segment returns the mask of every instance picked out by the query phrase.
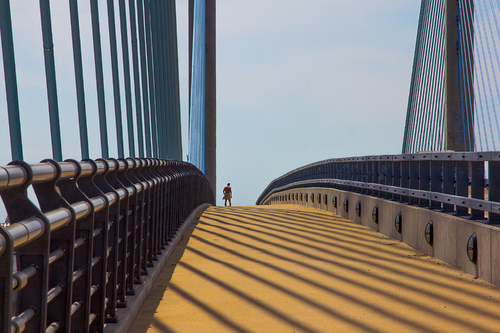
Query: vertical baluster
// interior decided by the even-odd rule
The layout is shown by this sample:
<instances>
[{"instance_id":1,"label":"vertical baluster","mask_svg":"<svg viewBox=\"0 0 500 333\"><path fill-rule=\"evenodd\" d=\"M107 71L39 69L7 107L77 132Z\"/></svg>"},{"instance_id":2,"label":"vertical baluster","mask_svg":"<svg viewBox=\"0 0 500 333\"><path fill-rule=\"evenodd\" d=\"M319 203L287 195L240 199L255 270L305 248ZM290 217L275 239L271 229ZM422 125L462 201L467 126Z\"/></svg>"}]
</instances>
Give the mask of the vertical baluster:
<instances>
[{"instance_id":1,"label":"vertical baluster","mask_svg":"<svg viewBox=\"0 0 500 333\"><path fill-rule=\"evenodd\" d=\"M462 153L456 153L453 155L457 156L457 161L455 162L456 168L455 194L458 196L469 198L469 180L468 163ZM456 216L464 216L469 214L468 207L456 206Z\"/></svg>"},{"instance_id":2,"label":"vertical baluster","mask_svg":"<svg viewBox=\"0 0 500 333\"><path fill-rule=\"evenodd\" d=\"M498 156L497 157L495 153L495 160L489 161L488 166L489 192L488 190L488 200L492 202L500 202L500 161L497 160ZM498 213L489 212L488 217L488 224L498 224L500 221L500 214Z\"/></svg>"}]
</instances>

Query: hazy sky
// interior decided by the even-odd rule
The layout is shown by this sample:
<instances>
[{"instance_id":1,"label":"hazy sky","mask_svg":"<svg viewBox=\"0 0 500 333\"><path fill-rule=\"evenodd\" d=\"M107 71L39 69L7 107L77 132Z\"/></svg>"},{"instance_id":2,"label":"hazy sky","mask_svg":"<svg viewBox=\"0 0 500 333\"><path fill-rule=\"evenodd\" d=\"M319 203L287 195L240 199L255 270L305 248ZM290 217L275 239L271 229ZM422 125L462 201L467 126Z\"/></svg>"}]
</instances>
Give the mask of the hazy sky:
<instances>
[{"instance_id":1,"label":"hazy sky","mask_svg":"<svg viewBox=\"0 0 500 333\"><path fill-rule=\"evenodd\" d=\"M391 0L314 0L306 1L260 0L247 1L217 0L217 169L218 191L222 192L223 183L232 182L234 204L253 204L270 181L293 169L309 163L329 158L376 154L398 154L401 148L420 4L418 0L395 1ZM219 193L218 203L223 202Z\"/></svg>"},{"instance_id":2,"label":"hazy sky","mask_svg":"<svg viewBox=\"0 0 500 333\"><path fill-rule=\"evenodd\" d=\"M307 1L263 0L242 1L234 0L217 0L217 203L222 204L222 187L230 181L233 188L233 205L253 204L270 181L299 166L327 158L400 153L420 4L419 0L311 0ZM12 1L13 22L25 161L34 163L51 156L50 140L38 1ZM63 158L80 158L68 1L52 0L54 43L63 145ZM89 9L88 1L79 1L91 158L100 158L100 147ZM187 94L188 90L187 25L187 0L177 0L183 144L184 159L187 153ZM106 2L99 0L105 76L107 113L109 126L110 156L117 156L114 121L114 109L110 68ZM3 78L0 83L0 141L4 143L0 152L0 165L5 165L11 160ZM121 60L121 44L117 49ZM122 95L122 110L126 101Z\"/></svg>"}]
</instances>

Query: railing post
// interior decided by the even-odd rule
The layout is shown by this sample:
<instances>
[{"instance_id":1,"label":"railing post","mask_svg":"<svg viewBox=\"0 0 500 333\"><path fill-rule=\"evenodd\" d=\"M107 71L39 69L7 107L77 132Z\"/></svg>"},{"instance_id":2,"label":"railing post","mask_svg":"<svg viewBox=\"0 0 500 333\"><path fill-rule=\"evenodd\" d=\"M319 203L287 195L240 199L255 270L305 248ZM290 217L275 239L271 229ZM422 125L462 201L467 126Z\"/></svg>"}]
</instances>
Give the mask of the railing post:
<instances>
[{"instance_id":1,"label":"railing post","mask_svg":"<svg viewBox=\"0 0 500 333\"><path fill-rule=\"evenodd\" d=\"M105 203L103 208L95 214L93 229L93 240L92 277L91 277L93 293L91 293L90 316L95 318L91 319L90 327L90 331L95 332L102 332L105 322L106 287L107 281L106 277L107 261L108 237L109 209L109 202L105 195L96 185L100 180L104 171L98 167L97 163L92 160L84 160L92 166L92 172L90 176L80 178L78 183L79 187L84 193L89 198L99 197L103 199Z\"/></svg>"},{"instance_id":2,"label":"railing post","mask_svg":"<svg viewBox=\"0 0 500 333\"><path fill-rule=\"evenodd\" d=\"M37 268L37 273L33 276L25 287L16 293L17 303L17 308L21 313L30 309L35 309L34 316L26 323L25 332L45 332L47 325L47 300L39 295L47 295L48 291L49 267L50 223L41 211L28 199L27 190L33 179L33 172L31 166L24 162L15 161L8 165L16 165L24 169L25 182L19 187L5 190L0 193L11 224L12 225L23 220L34 217L40 220L43 225L44 231L42 236L36 240L27 244L16 250L15 258L17 271L21 271L33 265ZM12 288L11 280L5 282ZM10 332L10 326L7 332Z\"/></svg>"},{"instance_id":3,"label":"railing post","mask_svg":"<svg viewBox=\"0 0 500 333\"><path fill-rule=\"evenodd\" d=\"M68 304L72 304L74 253L76 219L75 212L65 199L63 199L56 189L56 184L61 176L61 167L55 160L45 160L41 162L49 164L56 170L55 176L52 181L33 184L34 189L42 212L44 213L61 208L65 208L71 212L71 218L67 225L50 233L50 246L49 251L51 254L62 250L64 254L57 260L50 264L49 271L49 288L59 286L62 288L60 294L51 301L47 307L47 317L48 325L57 321L62 332L69 332L70 328L71 314Z\"/></svg>"},{"instance_id":4,"label":"railing post","mask_svg":"<svg viewBox=\"0 0 500 333\"><path fill-rule=\"evenodd\" d=\"M89 320L90 312L92 277L92 258L94 222L94 207L89 199L80 189L77 185L77 183L82 174L82 168L80 163L75 160L66 160L66 162L71 163L77 170L74 177L69 179L60 180L57 185L64 199L71 205L80 202L84 202L88 204L90 208L88 215L79 220L76 224L74 240L80 240L79 245L75 248L74 265L74 270L83 273L81 277L73 282L72 297L73 304L79 304L80 308L71 316L71 333L80 330L85 333L89 332L90 321Z\"/></svg>"},{"instance_id":5,"label":"railing post","mask_svg":"<svg viewBox=\"0 0 500 333\"><path fill-rule=\"evenodd\" d=\"M483 152L481 153L474 153L477 161L470 161L471 179L470 191L471 193L471 198L485 200L485 186L484 182L485 174L485 161L489 160L489 157L492 157L490 153ZM471 209L471 219L485 219L484 211L475 209Z\"/></svg>"},{"instance_id":6,"label":"railing post","mask_svg":"<svg viewBox=\"0 0 500 333\"><path fill-rule=\"evenodd\" d=\"M150 251L151 240L150 239L151 228L150 224L151 220L151 215L150 217L151 209L150 205L151 199L151 188L152 184L148 181L144 174L147 168L147 160L142 159L137 162L141 162L141 166L137 169L136 174L137 179L143 183L144 189L143 214L143 237L142 254L143 258L142 267L143 275L147 275L147 267L153 267L152 256L152 251Z\"/></svg>"},{"instance_id":7,"label":"railing post","mask_svg":"<svg viewBox=\"0 0 500 333\"><path fill-rule=\"evenodd\" d=\"M379 184L380 182L380 176L379 161L375 158L377 157L372 157L372 183ZM374 190L373 192L373 196L379 196L379 192L378 190Z\"/></svg>"},{"instance_id":8,"label":"railing post","mask_svg":"<svg viewBox=\"0 0 500 333\"><path fill-rule=\"evenodd\" d=\"M465 158L462 153L453 153L460 156L456 158L456 176L455 191L456 189L455 195L465 197L469 197L469 181L468 162L464 160ZM456 216L464 216L469 214L467 207L456 206ZM459 160L461 156L461 160Z\"/></svg>"},{"instance_id":9,"label":"railing post","mask_svg":"<svg viewBox=\"0 0 500 333\"><path fill-rule=\"evenodd\" d=\"M410 163L409 159L411 158L411 155L403 155L402 158L402 162L400 163L401 167L401 187L404 188L409 188L410 180ZM408 196L401 196L400 202L403 202L408 203L410 199Z\"/></svg>"},{"instance_id":10,"label":"railing post","mask_svg":"<svg viewBox=\"0 0 500 333\"><path fill-rule=\"evenodd\" d=\"M357 159L353 162L354 164L354 171L355 173L354 180L358 182L360 181L361 177L359 166L359 160ZM360 193L361 191L361 189L357 187L355 188L355 192Z\"/></svg>"},{"instance_id":11,"label":"railing post","mask_svg":"<svg viewBox=\"0 0 500 333\"><path fill-rule=\"evenodd\" d=\"M379 166L379 179L378 184L385 185L386 183L386 166L385 161L381 155L377 162ZM379 193L378 197L386 197L386 193L379 191Z\"/></svg>"},{"instance_id":12,"label":"railing post","mask_svg":"<svg viewBox=\"0 0 500 333\"><path fill-rule=\"evenodd\" d=\"M389 185L390 186L392 185L394 180L393 179L394 175L393 174L392 160L392 156L387 156L385 157L386 159L385 163L386 165L386 178L385 185ZM388 200L392 200L394 195L392 193L386 192L385 197Z\"/></svg>"},{"instance_id":13,"label":"railing post","mask_svg":"<svg viewBox=\"0 0 500 333\"><path fill-rule=\"evenodd\" d=\"M500 162L496 153L490 162L489 160L488 171L489 187L488 196L488 200L495 202L500 202ZM494 213L490 212L488 215L488 224L496 224L500 223L500 213Z\"/></svg>"},{"instance_id":14,"label":"railing post","mask_svg":"<svg viewBox=\"0 0 500 333\"><path fill-rule=\"evenodd\" d=\"M448 153L446 158L449 160L442 162L442 175L443 179L442 188L442 193L447 194L455 194L454 187L454 183L455 181L454 177L455 173L454 168L454 163L451 159L451 153ZM454 205L448 204L443 203L443 212L449 212L454 211Z\"/></svg>"},{"instance_id":15,"label":"railing post","mask_svg":"<svg viewBox=\"0 0 500 333\"><path fill-rule=\"evenodd\" d=\"M116 160L109 159L109 160L98 159L97 162L101 162L105 165L105 169L102 175L95 178L95 183L101 192L113 194L116 198L115 203L108 202L108 223L106 226L108 230L108 235L106 245L107 262L105 268L106 274L110 274L106 284L105 293L105 297L107 305L105 312L106 317L105 320L106 323L114 323L118 322L118 318L116 314L117 302L118 267L119 250L118 246L119 242L120 201L119 193L110 184L108 180L114 178L119 165Z\"/></svg>"},{"instance_id":16,"label":"railing post","mask_svg":"<svg viewBox=\"0 0 500 333\"><path fill-rule=\"evenodd\" d=\"M0 255L0 276L3 277L0 281L0 332L10 332L11 328L11 324L13 299L12 281L13 279L14 257L14 250L12 237L4 228L0 227L0 237L4 242L5 249L2 255Z\"/></svg>"},{"instance_id":17,"label":"railing post","mask_svg":"<svg viewBox=\"0 0 500 333\"><path fill-rule=\"evenodd\" d=\"M409 163L409 188L412 189L419 189L419 161L415 160L416 155L411 155ZM409 204L413 205L417 205L419 204L419 200L417 198L411 197L409 199Z\"/></svg>"},{"instance_id":18,"label":"railing post","mask_svg":"<svg viewBox=\"0 0 500 333\"><path fill-rule=\"evenodd\" d=\"M136 229L136 221L137 191L135 187L128 177L130 170L135 166L127 159L119 159L118 161L124 164L123 171L119 172L117 175L118 180L124 185L127 192L128 204L123 216L125 222L123 235L127 238L123 245L128 256L126 258L126 295L135 295L134 284L134 277L136 254L135 247L137 234Z\"/></svg>"},{"instance_id":19,"label":"railing post","mask_svg":"<svg viewBox=\"0 0 500 333\"><path fill-rule=\"evenodd\" d=\"M155 222L155 197L156 179L151 173L152 161L149 159L144 159L143 162L145 166L141 169L141 173L143 181L147 182L149 186L146 197L147 212L145 220L146 225L147 245L145 254L147 263L147 267L155 267L153 262L156 257L154 246Z\"/></svg>"},{"instance_id":20,"label":"railing post","mask_svg":"<svg viewBox=\"0 0 500 333\"><path fill-rule=\"evenodd\" d=\"M391 185L397 187L401 187L401 163L399 159L398 158L397 160L395 156L392 156L392 164L393 180ZM393 197L392 197L394 201L400 201L401 197L397 194L393 194Z\"/></svg>"},{"instance_id":21,"label":"railing post","mask_svg":"<svg viewBox=\"0 0 500 333\"><path fill-rule=\"evenodd\" d=\"M114 163L113 171L107 178L108 183L116 190L120 189L126 193L120 202L117 229L118 242L116 246L118 267L116 273L117 277L116 308L122 308L126 307L127 275L127 269L128 237L128 230L129 218L128 209L130 200L128 192L125 185L119 180L123 178L127 165L124 159L115 160L113 159L108 159L108 163Z\"/></svg>"},{"instance_id":22,"label":"railing post","mask_svg":"<svg viewBox=\"0 0 500 333\"><path fill-rule=\"evenodd\" d=\"M366 167L366 161L364 157L362 157L359 162L360 166L360 181L365 183L367 182ZM367 193L367 189L365 188L364 187L361 191L362 194L366 194Z\"/></svg>"},{"instance_id":23,"label":"railing post","mask_svg":"<svg viewBox=\"0 0 500 333\"><path fill-rule=\"evenodd\" d=\"M429 160L430 156L426 155L422 156L423 160L419 160L419 190L428 191L430 190L430 162ZM419 199L419 206L422 207L428 207L429 205L429 198L426 199L423 198Z\"/></svg>"},{"instance_id":24,"label":"railing post","mask_svg":"<svg viewBox=\"0 0 500 333\"><path fill-rule=\"evenodd\" d=\"M144 186L140 182L136 175L137 169L140 168L140 160L131 158L127 158L128 163L133 165L133 166L127 176L133 184L137 184L138 188L136 187L137 190L136 195L136 207L135 211L136 215L135 224L135 228L132 232L136 233L135 240L135 246L134 253L135 251L134 274L134 284L141 284L142 282L143 269L143 263L144 259L142 254L142 250L144 233L144 225L143 221L144 215L143 216L144 210Z\"/></svg>"},{"instance_id":25,"label":"railing post","mask_svg":"<svg viewBox=\"0 0 500 333\"><path fill-rule=\"evenodd\" d=\"M433 192L439 193L441 192L442 184L442 162L440 161L434 160L435 156L433 154L430 164L430 190ZM434 209L440 209L442 208L442 204L440 202L432 200L432 197L431 200L431 208Z\"/></svg>"}]
</instances>

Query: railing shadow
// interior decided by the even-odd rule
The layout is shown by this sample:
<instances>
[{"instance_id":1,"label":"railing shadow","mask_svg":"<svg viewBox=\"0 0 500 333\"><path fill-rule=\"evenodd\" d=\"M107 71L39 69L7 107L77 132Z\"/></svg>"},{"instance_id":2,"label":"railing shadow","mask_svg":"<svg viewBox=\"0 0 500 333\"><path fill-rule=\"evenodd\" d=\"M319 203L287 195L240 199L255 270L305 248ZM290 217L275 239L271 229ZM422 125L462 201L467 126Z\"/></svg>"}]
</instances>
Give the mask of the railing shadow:
<instances>
[{"instance_id":1,"label":"railing shadow","mask_svg":"<svg viewBox=\"0 0 500 333\"><path fill-rule=\"evenodd\" d=\"M269 328L271 322L301 332L331 332L334 326L338 332L410 331L415 332L495 332L500 322L495 310L499 306L500 290L490 285L482 287L480 281L436 260L408 254L411 250L394 242L390 249L384 250L383 241L378 244L374 233L368 234L356 225L341 219L316 215L313 209L303 211L287 209L290 213L279 219L280 209L245 207L212 208L204 213L195 229L187 233L153 289L154 297L144 305L151 311L142 315L130 332L145 333L150 326L157 332L194 332L192 324L188 330L177 322L169 303L175 295L175 303L184 302L191 310L195 309L221 332L261 332ZM190 286L185 281L175 280L169 282L175 269L204 287ZM262 326L251 325L246 313L261 313ZM219 290L216 297L227 297L216 302L202 292L199 288ZM280 301L275 301L269 294L278 294ZM398 259L389 259L389 255L395 255ZM314 227L307 231L309 222ZM423 274L416 270L423 267ZM182 253L188 256L181 260ZM356 234L362 237L356 241Z\"/></svg>"}]
</instances>

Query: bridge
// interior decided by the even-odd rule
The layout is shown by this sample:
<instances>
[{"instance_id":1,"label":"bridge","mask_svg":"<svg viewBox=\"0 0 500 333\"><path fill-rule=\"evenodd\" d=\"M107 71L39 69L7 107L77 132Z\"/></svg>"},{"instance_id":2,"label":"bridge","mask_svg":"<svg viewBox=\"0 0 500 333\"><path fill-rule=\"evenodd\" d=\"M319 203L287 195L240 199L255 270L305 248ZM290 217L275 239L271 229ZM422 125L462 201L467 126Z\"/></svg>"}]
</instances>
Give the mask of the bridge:
<instances>
[{"instance_id":1,"label":"bridge","mask_svg":"<svg viewBox=\"0 0 500 333\"><path fill-rule=\"evenodd\" d=\"M35 163L26 161L24 153L37 143L22 133L21 116L23 112L19 89L15 20L18 3L2 0L0 4L0 30L12 162L0 168L0 194L6 214L0 230L0 332L259 332L263 331L340 332L414 331L425 332L498 332L500 245L500 167L497 82L500 8L492 2L422 0L401 154L333 158L298 167L273 180L257 199L256 206L215 207L216 179L215 0L189 0L189 161L183 161L175 0L89 1L88 8L76 0L70 0L67 11L53 20L56 10L49 0L40 0L39 23L52 156ZM53 25L66 17L73 83L60 86L58 74L67 70L57 62ZM64 154L61 131L65 129L62 108L71 89L78 127L79 157ZM87 74L89 52L83 46L86 37L90 37L92 80ZM92 137L89 127L99 125L98 137ZM91 80L96 91L86 89Z\"/></svg>"}]
</instances>

